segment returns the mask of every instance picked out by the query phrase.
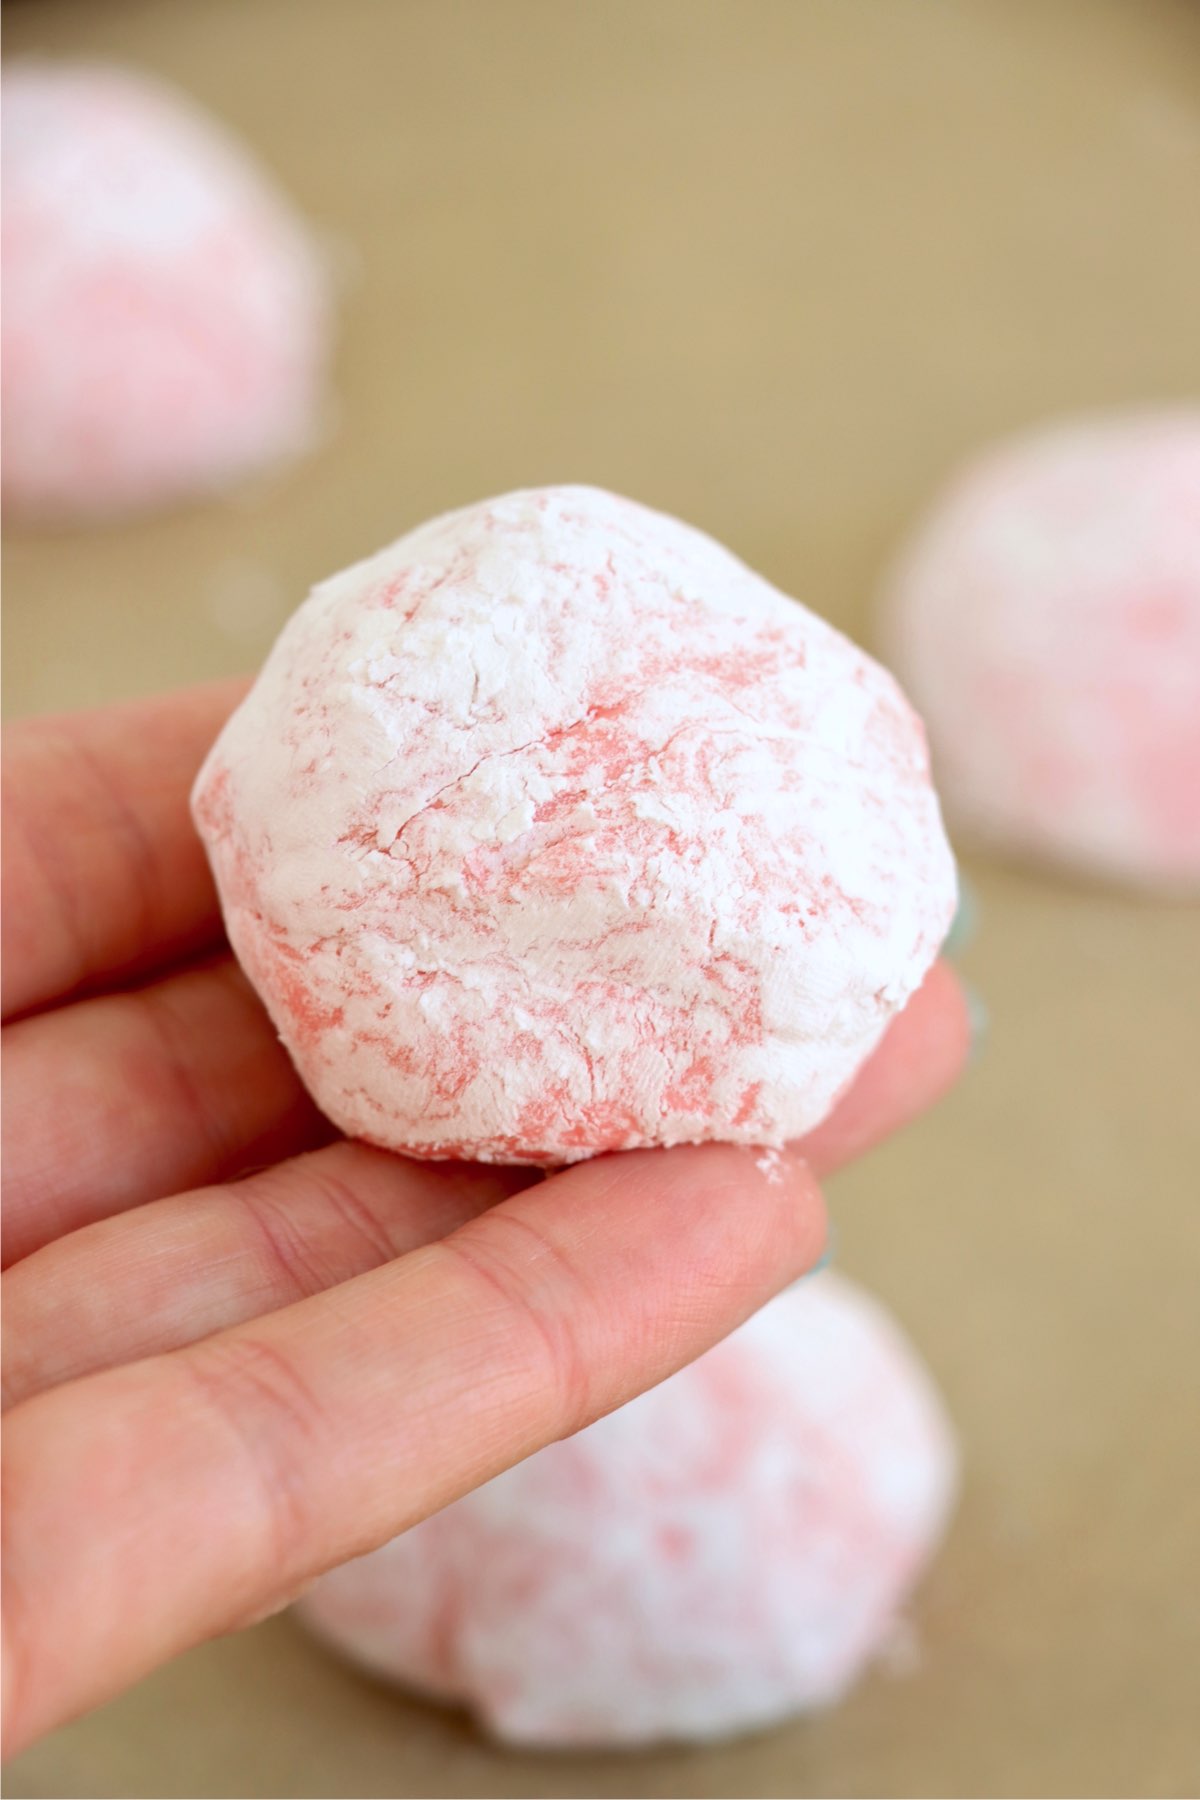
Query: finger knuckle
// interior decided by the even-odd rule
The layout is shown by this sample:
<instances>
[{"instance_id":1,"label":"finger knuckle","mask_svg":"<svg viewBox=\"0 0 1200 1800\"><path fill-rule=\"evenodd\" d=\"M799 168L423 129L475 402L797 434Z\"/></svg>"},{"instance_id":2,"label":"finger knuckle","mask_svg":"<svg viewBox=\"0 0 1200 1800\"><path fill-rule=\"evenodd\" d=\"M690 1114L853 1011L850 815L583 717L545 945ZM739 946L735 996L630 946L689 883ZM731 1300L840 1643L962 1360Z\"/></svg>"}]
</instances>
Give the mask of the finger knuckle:
<instances>
[{"instance_id":1,"label":"finger knuckle","mask_svg":"<svg viewBox=\"0 0 1200 1800\"><path fill-rule=\"evenodd\" d=\"M327 1461L329 1430L324 1410L292 1358L264 1338L240 1334L202 1344L189 1355L189 1373L243 1467L246 1495L258 1514L266 1564L281 1585L298 1579L306 1570L313 1551L315 1528L313 1472Z\"/></svg>"},{"instance_id":2,"label":"finger knuckle","mask_svg":"<svg viewBox=\"0 0 1200 1800\"><path fill-rule=\"evenodd\" d=\"M316 1294L330 1284L331 1276L325 1261L297 1227L289 1209L276 1194L274 1175L260 1176L232 1186L230 1191L242 1208L265 1278L265 1284L273 1304L284 1304Z\"/></svg>"},{"instance_id":3,"label":"finger knuckle","mask_svg":"<svg viewBox=\"0 0 1200 1800\"><path fill-rule=\"evenodd\" d=\"M282 1302L314 1295L354 1275L389 1262L396 1253L386 1230L348 1183L312 1165L289 1169L285 1186L277 1171L269 1171L231 1189L243 1207L255 1236L271 1293ZM302 1178L303 1213L297 1205L296 1178Z\"/></svg>"},{"instance_id":4,"label":"finger knuckle","mask_svg":"<svg viewBox=\"0 0 1200 1800\"><path fill-rule=\"evenodd\" d=\"M488 1215L470 1230L446 1240L443 1246L504 1309L503 1330L518 1334L523 1353L541 1363L540 1387L549 1399L556 1435L567 1436L588 1421L592 1414L593 1382L583 1346L582 1324L593 1305L585 1277L574 1261L541 1229L504 1208Z\"/></svg>"}]
</instances>

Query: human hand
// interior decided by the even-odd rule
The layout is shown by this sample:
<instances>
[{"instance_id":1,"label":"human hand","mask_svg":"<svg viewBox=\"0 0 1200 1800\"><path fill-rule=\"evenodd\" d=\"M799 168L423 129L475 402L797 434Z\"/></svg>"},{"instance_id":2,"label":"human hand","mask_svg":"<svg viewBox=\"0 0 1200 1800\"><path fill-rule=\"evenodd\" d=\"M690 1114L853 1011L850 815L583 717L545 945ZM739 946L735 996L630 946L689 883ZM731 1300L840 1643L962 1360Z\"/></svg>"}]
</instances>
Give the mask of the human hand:
<instances>
[{"instance_id":1,"label":"human hand","mask_svg":"<svg viewBox=\"0 0 1200 1800\"><path fill-rule=\"evenodd\" d=\"M183 1648L284 1606L325 1568L370 1549L553 1439L570 1433L700 1354L817 1259L826 1230L817 1179L924 1109L956 1076L969 1029L955 978L939 964L828 1121L778 1159L719 1145L607 1156L541 1179L535 1171L413 1162L339 1139L315 1111L222 939L215 895L186 807L191 777L241 689L222 683L116 709L13 726L5 760L4 972L5 1170L4 1713L9 1751L118 1691Z\"/></svg>"}]
</instances>

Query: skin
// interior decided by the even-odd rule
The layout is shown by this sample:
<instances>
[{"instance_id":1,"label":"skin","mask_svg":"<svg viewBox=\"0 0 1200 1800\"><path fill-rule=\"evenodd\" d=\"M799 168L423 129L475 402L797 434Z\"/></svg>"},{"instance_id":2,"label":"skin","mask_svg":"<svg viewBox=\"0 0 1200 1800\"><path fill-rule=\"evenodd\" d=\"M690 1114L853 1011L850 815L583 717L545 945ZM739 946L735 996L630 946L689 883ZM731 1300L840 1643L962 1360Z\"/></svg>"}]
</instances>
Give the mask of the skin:
<instances>
[{"instance_id":1,"label":"skin","mask_svg":"<svg viewBox=\"0 0 1200 1800\"><path fill-rule=\"evenodd\" d=\"M828 1121L772 1164L743 1149L716 1145L604 1157L556 1174L408 1161L337 1138L311 1105L222 938L215 893L186 808L190 780L243 686L226 682L102 711L17 724L8 733L4 768L3 981L5 1076L3 1705L7 1751L107 1699L186 1647L280 1609L329 1566L366 1551L552 1440L574 1431L699 1355L819 1258L826 1221L817 1180L923 1111L960 1072L970 1031L955 977L939 964Z\"/></svg>"}]
</instances>

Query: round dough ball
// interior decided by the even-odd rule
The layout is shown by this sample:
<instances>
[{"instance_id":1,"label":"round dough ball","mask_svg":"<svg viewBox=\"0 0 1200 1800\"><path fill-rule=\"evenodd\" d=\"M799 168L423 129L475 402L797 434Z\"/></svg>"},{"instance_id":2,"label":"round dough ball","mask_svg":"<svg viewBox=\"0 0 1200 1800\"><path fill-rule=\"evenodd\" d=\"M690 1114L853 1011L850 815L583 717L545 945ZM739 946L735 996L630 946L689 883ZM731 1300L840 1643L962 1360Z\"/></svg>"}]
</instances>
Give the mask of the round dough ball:
<instances>
[{"instance_id":1,"label":"round dough ball","mask_svg":"<svg viewBox=\"0 0 1200 1800\"><path fill-rule=\"evenodd\" d=\"M0 351L3 380L3 499L6 510L33 516L99 515L154 506L225 487L251 471L303 452L314 443L323 396L330 314L327 273L306 231L283 196L241 147L183 97L141 76L110 66L15 63L3 75L3 262L5 285Z\"/></svg>"},{"instance_id":2,"label":"round dough ball","mask_svg":"<svg viewBox=\"0 0 1200 1800\"><path fill-rule=\"evenodd\" d=\"M193 797L235 949L319 1106L348 1134L416 1155L555 1165L610 1150L716 1139L776 1145L816 1125L929 969L955 906L954 870L929 777L922 729L889 676L846 640L694 529L590 488L512 494L439 519L317 588L285 628L251 693L220 735Z\"/></svg>"},{"instance_id":3,"label":"round dough ball","mask_svg":"<svg viewBox=\"0 0 1200 1800\"><path fill-rule=\"evenodd\" d=\"M571 1439L551 1446L369 1555L325 1575L301 1603L301 1615L318 1634L374 1672L440 1699L465 1703L500 1737L537 1745L629 1745L660 1739L706 1739L751 1729L838 1700L894 1633L899 1606L941 1537L957 1484L952 1434L931 1379L889 1315L860 1289L828 1273L793 1287L702 1359Z\"/></svg>"},{"instance_id":4,"label":"round dough ball","mask_svg":"<svg viewBox=\"0 0 1200 1800\"><path fill-rule=\"evenodd\" d=\"M1179 411L1066 424L1002 447L968 470L937 507L908 550L884 599L888 653L926 720L948 814L985 841L1137 884L1183 891L1200 887L1200 411Z\"/></svg>"}]
</instances>

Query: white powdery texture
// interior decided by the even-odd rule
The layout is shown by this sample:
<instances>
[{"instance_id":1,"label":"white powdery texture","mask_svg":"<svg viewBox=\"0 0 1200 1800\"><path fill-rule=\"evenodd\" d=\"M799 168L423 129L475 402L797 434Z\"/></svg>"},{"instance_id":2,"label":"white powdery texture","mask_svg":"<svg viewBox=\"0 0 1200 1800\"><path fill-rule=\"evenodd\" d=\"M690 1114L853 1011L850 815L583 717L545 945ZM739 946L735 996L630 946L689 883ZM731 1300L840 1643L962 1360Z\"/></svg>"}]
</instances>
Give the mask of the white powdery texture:
<instances>
[{"instance_id":1,"label":"white powdery texture","mask_svg":"<svg viewBox=\"0 0 1200 1800\"><path fill-rule=\"evenodd\" d=\"M3 75L3 389L3 495L6 512L52 517L111 513L163 504L216 489L310 447L319 429L330 329L328 277L309 235L283 196L240 146L182 96L142 76L115 67L17 62Z\"/></svg>"},{"instance_id":2,"label":"white powdery texture","mask_svg":"<svg viewBox=\"0 0 1200 1800\"><path fill-rule=\"evenodd\" d=\"M885 596L884 631L889 655L926 719L947 811L985 841L1137 884L1182 891L1200 888L1200 411L1181 410L1064 424L995 450L954 485L909 547Z\"/></svg>"},{"instance_id":3,"label":"white powdery texture","mask_svg":"<svg viewBox=\"0 0 1200 1800\"><path fill-rule=\"evenodd\" d=\"M231 940L319 1105L348 1134L416 1155L555 1164L614 1149L716 1139L778 1145L818 1123L928 970L954 909L955 881L918 722L890 677L852 644L699 532L628 501L582 487L503 496L435 521L316 589L285 629L250 695L224 730L197 782L193 807L217 877Z\"/></svg>"},{"instance_id":4,"label":"white powdery texture","mask_svg":"<svg viewBox=\"0 0 1200 1800\"><path fill-rule=\"evenodd\" d=\"M326 1575L301 1603L301 1614L318 1634L376 1673L445 1700L467 1703L489 1729L507 1739L545 1745L627 1745L662 1739L708 1739L764 1725L836 1701L894 1636L900 1605L940 1540L956 1492L957 1466L952 1433L927 1371L887 1313L861 1290L827 1272L785 1293L706 1356L609 1417L536 1455L375 1552Z\"/></svg>"}]
</instances>

